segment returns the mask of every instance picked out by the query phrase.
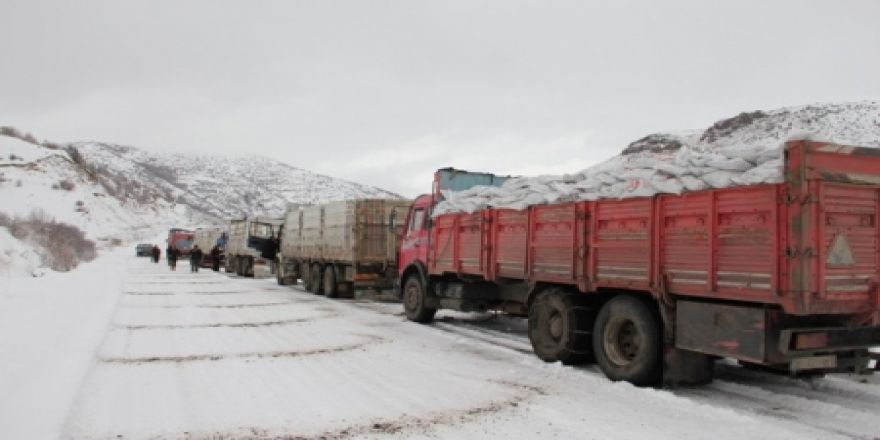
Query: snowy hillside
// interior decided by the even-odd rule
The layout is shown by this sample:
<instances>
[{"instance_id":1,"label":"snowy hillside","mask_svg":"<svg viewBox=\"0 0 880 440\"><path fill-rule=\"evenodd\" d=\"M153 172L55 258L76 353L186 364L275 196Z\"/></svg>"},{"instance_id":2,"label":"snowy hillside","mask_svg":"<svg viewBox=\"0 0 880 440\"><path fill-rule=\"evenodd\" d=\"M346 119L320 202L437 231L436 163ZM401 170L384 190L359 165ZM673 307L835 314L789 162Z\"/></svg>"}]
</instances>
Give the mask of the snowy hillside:
<instances>
[{"instance_id":1,"label":"snowy hillside","mask_svg":"<svg viewBox=\"0 0 880 440\"><path fill-rule=\"evenodd\" d=\"M101 242L111 242L115 239L126 241L135 239L146 234L155 235L154 228L160 224L189 223L193 218L186 210L160 198L150 199L146 204L130 198L118 198L113 196L105 185L84 170L66 149L30 143L14 137L0 136L0 212L11 217L25 217L35 213L75 226L82 230L92 239Z\"/></svg>"},{"instance_id":2,"label":"snowy hillside","mask_svg":"<svg viewBox=\"0 0 880 440\"><path fill-rule=\"evenodd\" d=\"M233 159L221 157L153 154L131 147L89 142L58 144L38 141L31 135L10 127L1 127L0 132L0 274L32 275L41 273L40 265L58 267L48 262L47 252L36 244L43 223L59 222L79 228L101 248L155 237L168 228L220 223L226 219L251 214L280 215L288 203L315 203L359 197L400 197L384 190L317 174L260 157ZM10 235L16 225L18 237Z\"/></svg>"},{"instance_id":3,"label":"snowy hillside","mask_svg":"<svg viewBox=\"0 0 880 440\"><path fill-rule=\"evenodd\" d=\"M435 216L447 212L471 212L488 207L520 209L537 204L569 201L648 196L660 193L678 193L705 189L778 182L782 180L782 144L792 138L820 140L841 144L880 147L880 102L870 102L818 104L744 113L717 122L707 129L651 134L631 143L621 154L580 172L561 176L520 177L507 180L501 187L476 187L460 192L444 192L445 201L434 210Z\"/></svg>"},{"instance_id":4,"label":"snowy hillside","mask_svg":"<svg viewBox=\"0 0 880 440\"><path fill-rule=\"evenodd\" d=\"M623 155L647 150L654 151L674 151L684 145L699 150L713 150L744 147L770 149L779 147L786 140L799 137L830 141L841 144L868 146L880 146L880 101L866 101L847 103L828 103L786 107L774 110L746 112L717 122L707 129L665 133L655 133L632 143L624 150Z\"/></svg>"},{"instance_id":5,"label":"snowy hillside","mask_svg":"<svg viewBox=\"0 0 880 440\"><path fill-rule=\"evenodd\" d=\"M147 152L133 147L91 142L78 142L70 145L81 153L88 165L117 179L134 181L159 192L166 198L188 206L195 211L222 219L252 214L281 215L288 203L317 203L363 197L399 197L398 195L381 189L314 173L263 157L253 156L238 158L178 154L166 155Z\"/></svg>"}]
</instances>

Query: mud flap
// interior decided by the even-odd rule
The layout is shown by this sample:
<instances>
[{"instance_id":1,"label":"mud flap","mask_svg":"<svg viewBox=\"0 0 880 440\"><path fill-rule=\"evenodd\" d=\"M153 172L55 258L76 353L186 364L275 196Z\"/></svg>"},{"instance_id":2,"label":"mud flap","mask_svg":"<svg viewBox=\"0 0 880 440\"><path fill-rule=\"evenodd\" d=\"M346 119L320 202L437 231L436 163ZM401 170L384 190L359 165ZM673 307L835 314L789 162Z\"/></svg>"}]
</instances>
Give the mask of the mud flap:
<instances>
[{"instance_id":1,"label":"mud flap","mask_svg":"<svg viewBox=\"0 0 880 440\"><path fill-rule=\"evenodd\" d=\"M714 374L714 367L715 357L708 355L691 351L675 348L673 344L666 343L664 348L663 363L663 386L693 385L706 384L712 381Z\"/></svg>"}]
</instances>

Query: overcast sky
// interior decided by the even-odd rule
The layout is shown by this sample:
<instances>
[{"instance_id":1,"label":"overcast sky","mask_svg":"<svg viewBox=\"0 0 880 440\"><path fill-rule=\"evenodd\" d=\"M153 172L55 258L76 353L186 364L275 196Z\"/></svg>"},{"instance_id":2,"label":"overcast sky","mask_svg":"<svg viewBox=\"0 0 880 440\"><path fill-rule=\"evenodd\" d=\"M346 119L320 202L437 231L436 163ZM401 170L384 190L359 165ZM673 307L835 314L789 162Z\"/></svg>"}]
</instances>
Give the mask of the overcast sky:
<instances>
[{"instance_id":1,"label":"overcast sky","mask_svg":"<svg viewBox=\"0 0 880 440\"><path fill-rule=\"evenodd\" d=\"M654 131L703 127L741 111L819 102L880 98L880 1L668 1L288 1L146 0L70 1L0 0L0 125L12 125L53 141L97 140L120 143L155 151L264 155L307 169L393 190L409 196L429 190L432 170L447 166L509 174L537 174L576 171L616 153L632 140Z\"/></svg>"}]
</instances>

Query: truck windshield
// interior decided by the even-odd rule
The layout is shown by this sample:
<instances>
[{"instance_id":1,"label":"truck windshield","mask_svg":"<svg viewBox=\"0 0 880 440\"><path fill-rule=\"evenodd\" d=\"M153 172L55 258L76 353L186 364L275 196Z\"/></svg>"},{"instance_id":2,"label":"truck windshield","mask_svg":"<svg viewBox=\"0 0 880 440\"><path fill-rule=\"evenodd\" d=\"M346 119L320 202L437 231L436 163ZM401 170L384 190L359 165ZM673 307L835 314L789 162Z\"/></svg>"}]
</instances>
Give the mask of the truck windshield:
<instances>
[{"instance_id":1,"label":"truck windshield","mask_svg":"<svg viewBox=\"0 0 880 440\"><path fill-rule=\"evenodd\" d=\"M265 238L271 237L273 234L273 228L271 224L253 222L250 226L250 235L253 236Z\"/></svg>"}]
</instances>

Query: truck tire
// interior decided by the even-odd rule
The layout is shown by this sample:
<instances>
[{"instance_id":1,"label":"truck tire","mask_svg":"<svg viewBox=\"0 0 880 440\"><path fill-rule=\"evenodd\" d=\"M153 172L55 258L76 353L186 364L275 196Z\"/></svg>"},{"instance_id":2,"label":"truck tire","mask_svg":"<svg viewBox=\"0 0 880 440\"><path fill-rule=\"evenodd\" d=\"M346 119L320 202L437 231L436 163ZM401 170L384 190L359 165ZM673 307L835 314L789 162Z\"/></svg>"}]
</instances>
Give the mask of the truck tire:
<instances>
[{"instance_id":1,"label":"truck tire","mask_svg":"<svg viewBox=\"0 0 880 440\"><path fill-rule=\"evenodd\" d=\"M296 277L289 274L290 271L285 268L287 268L287 264L283 259L279 259L277 266L276 274L276 278L277 284L282 286L291 285L296 283Z\"/></svg>"},{"instance_id":2,"label":"truck tire","mask_svg":"<svg viewBox=\"0 0 880 440\"><path fill-rule=\"evenodd\" d=\"M559 288L551 288L540 292L529 308L528 327L529 338L535 353L539 358L547 362L561 362L567 365L576 365L594 361L592 345L592 328L594 321L594 311L586 305L582 294L569 293Z\"/></svg>"},{"instance_id":3,"label":"truck tire","mask_svg":"<svg viewBox=\"0 0 880 440\"><path fill-rule=\"evenodd\" d=\"M234 273L238 276L241 276L242 274L241 258L239 256L235 256L233 262Z\"/></svg>"},{"instance_id":4,"label":"truck tire","mask_svg":"<svg viewBox=\"0 0 880 440\"><path fill-rule=\"evenodd\" d=\"M326 297L331 298L338 298L338 284L337 286L335 271L333 265L327 265L324 270L323 279L323 290Z\"/></svg>"},{"instance_id":5,"label":"truck tire","mask_svg":"<svg viewBox=\"0 0 880 440\"><path fill-rule=\"evenodd\" d=\"M405 313L408 319L415 322L424 323L430 323L433 319L436 313L437 309L426 306L427 300L426 289L423 285L418 275L410 275L404 283L402 296Z\"/></svg>"},{"instance_id":6,"label":"truck tire","mask_svg":"<svg viewBox=\"0 0 880 440\"><path fill-rule=\"evenodd\" d=\"M308 262L300 262L300 269L299 273L303 283L303 287L308 291L310 288L309 279L310 281L310 267Z\"/></svg>"},{"instance_id":7,"label":"truck tire","mask_svg":"<svg viewBox=\"0 0 880 440\"><path fill-rule=\"evenodd\" d=\"M662 376L662 342L660 320L644 301L630 295L620 295L608 301L602 308L597 317L593 332L593 344L597 363L605 375L610 379L616 381L626 381L638 386L651 386L660 384Z\"/></svg>"},{"instance_id":8,"label":"truck tire","mask_svg":"<svg viewBox=\"0 0 880 440\"><path fill-rule=\"evenodd\" d=\"M314 263L311 268L311 271L309 275L309 285L308 290L315 294L321 294L323 290L322 287L322 273L320 264Z\"/></svg>"}]
</instances>

